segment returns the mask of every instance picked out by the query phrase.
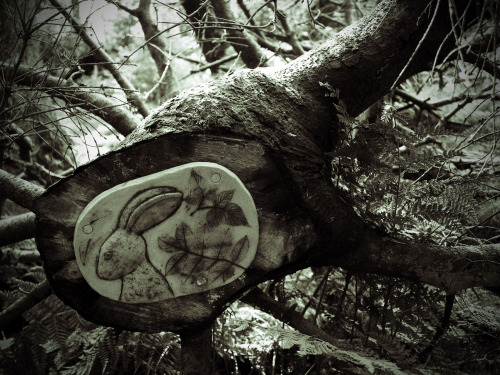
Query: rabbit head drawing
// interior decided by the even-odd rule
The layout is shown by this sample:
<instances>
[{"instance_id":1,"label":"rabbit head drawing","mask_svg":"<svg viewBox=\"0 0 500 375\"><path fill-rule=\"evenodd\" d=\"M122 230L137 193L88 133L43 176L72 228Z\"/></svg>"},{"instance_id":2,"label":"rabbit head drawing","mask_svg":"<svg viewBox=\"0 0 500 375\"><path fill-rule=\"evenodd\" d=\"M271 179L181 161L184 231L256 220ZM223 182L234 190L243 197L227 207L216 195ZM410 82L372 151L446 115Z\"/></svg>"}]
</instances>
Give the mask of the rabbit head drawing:
<instances>
[{"instance_id":1,"label":"rabbit head drawing","mask_svg":"<svg viewBox=\"0 0 500 375\"><path fill-rule=\"evenodd\" d=\"M174 214L182 202L183 194L172 187L162 186L138 191L125 205L119 215L117 225L113 233L102 244L99 254L96 271L98 276L105 280L116 280L134 272L142 265L142 274L144 274L144 263L147 262L146 266L154 268L150 272L159 273L148 260L147 255L147 245L142 233L156 226Z\"/></svg>"}]
</instances>

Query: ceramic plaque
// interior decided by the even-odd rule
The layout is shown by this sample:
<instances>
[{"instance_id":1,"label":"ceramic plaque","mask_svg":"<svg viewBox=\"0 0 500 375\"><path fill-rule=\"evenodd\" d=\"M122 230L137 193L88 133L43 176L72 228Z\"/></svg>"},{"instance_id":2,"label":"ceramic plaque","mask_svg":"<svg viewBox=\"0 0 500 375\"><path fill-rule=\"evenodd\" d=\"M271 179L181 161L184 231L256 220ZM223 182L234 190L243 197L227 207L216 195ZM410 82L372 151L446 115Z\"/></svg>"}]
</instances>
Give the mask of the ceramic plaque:
<instances>
[{"instance_id":1,"label":"ceramic plaque","mask_svg":"<svg viewBox=\"0 0 500 375\"><path fill-rule=\"evenodd\" d=\"M77 222L74 238L74 248L78 264L85 279L95 291L106 297L128 303L152 302L205 291L230 283L241 275L249 266L255 257L259 232L256 208L251 195L236 175L224 167L214 163L197 162L176 167L118 185L100 194L85 207Z\"/></svg>"}]
</instances>

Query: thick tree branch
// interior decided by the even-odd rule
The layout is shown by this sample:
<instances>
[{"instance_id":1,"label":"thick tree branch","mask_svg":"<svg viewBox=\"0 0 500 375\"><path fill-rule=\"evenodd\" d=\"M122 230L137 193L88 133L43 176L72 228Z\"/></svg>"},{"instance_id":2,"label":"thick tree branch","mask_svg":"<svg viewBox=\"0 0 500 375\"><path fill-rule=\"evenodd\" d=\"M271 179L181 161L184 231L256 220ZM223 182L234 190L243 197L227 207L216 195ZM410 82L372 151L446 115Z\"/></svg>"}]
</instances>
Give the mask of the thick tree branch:
<instances>
[{"instance_id":1,"label":"thick tree branch","mask_svg":"<svg viewBox=\"0 0 500 375\"><path fill-rule=\"evenodd\" d=\"M381 237L373 233L367 233L364 237L364 244L354 251L342 255L333 259L328 264L339 266L354 273L363 272L403 278L432 285L445 291L449 294L455 293L463 289L479 286L488 287L500 287L500 244L473 246L445 247L431 244L405 243Z\"/></svg>"},{"instance_id":2,"label":"thick tree branch","mask_svg":"<svg viewBox=\"0 0 500 375\"><path fill-rule=\"evenodd\" d=\"M131 104L135 106L143 117L149 116L150 110L145 102L129 80L124 76L114 64L112 59L105 50L94 41L87 32L85 28L80 25L56 0L50 0L51 4L62 13L78 34L90 48L98 60L112 75L124 91Z\"/></svg>"},{"instance_id":3,"label":"thick tree branch","mask_svg":"<svg viewBox=\"0 0 500 375\"><path fill-rule=\"evenodd\" d=\"M124 104L113 101L99 93L95 92L83 91L84 87L78 86L65 80L49 75L44 71L36 72L24 65L20 65L17 71L17 75L14 80L18 84L46 91L52 95L65 101L66 103L76 105L85 110L101 118L113 127L121 134L125 136L129 134L135 129L137 122L136 118L127 110L123 108ZM5 74L11 74L14 68L10 65L1 65L0 70Z\"/></svg>"},{"instance_id":4,"label":"thick tree branch","mask_svg":"<svg viewBox=\"0 0 500 375\"><path fill-rule=\"evenodd\" d=\"M326 82L340 91L340 98L344 101L351 116L356 116L388 92L413 54L417 45L422 42L419 51L413 58L411 63L406 69L399 82L418 72L429 69L439 50L438 62L456 46L450 40L443 42L450 29L448 10L443 1L436 16L437 21L429 25L436 3L431 2L432 11L428 12L429 1L424 0L399 2L395 3L391 0L381 2L373 12L343 30L334 37L319 47L303 55L286 66L279 73L280 81L299 88L304 92L315 97L325 111L330 111L329 98L325 98L326 91L318 82ZM327 116L321 112L312 116L321 122ZM456 1L458 9L463 8L464 1ZM422 40L425 34L427 39Z\"/></svg>"},{"instance_id":5,"label":"thick tree branch","mask_svg":"<svg viewBox=\"0 0 500 375\"><path fill-rule=\"evenodd\" d=\"M0 169L0 195L5 198L9 199L21 206L33 211L35 202L36 200L45 190L39 186L19 178L5 171Z\"/></svg>"},{"instance_id":6,"label":"thick tree branch","mask_svg":"<svg viewBox=\"0 0 500 375\"><path fill-rule=\"evenodd\" d=\"M2 246L10 244L34 237L35 231L35 214L30 212L30 213L21 214L16 216L10 217L6 219L0 220L0 246Z\"/></svg>"}]
</instances>

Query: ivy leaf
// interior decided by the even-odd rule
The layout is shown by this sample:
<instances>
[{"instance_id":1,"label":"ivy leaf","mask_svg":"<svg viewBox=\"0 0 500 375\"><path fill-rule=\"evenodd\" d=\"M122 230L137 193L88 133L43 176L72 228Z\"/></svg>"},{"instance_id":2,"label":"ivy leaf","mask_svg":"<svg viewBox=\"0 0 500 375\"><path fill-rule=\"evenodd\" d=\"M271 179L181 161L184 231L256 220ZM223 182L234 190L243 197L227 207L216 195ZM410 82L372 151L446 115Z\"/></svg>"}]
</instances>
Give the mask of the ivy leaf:
<instances>
[{"instance_id":1,"label":"ivy leaf","mask_svg":"<svg viewBox=\"0 0 500 375\"><path fill-rule=\"evenodd\" d=\"M190 205L197 207L200 205L203 199L203 193L202 189L198 187L198 188L190 190L190 194L189 195L185 197L185 202Z\"/></svg>"},{"instance_id":2,"label":"ivy leaf","mask_svg":"<svg viewBox=\"0 0 500 375\"><path fill-rule=\"evenodd\" d=\"M228 203L225 209L226 214L225 216L225 220L226 224L233 226L249 226L249 225L245 216L240 206L234 203Z\"/></svg>"},{"instance_id":3,"label":"ivy leaf","mask_svg":"<svg viewBox=\"0 0 500 375\"><path fill-rule=\"evenodd\" d=\"M217 195L214 203L216 207L224 208L226 207L233 197L235 190L233 189L234 190L230 190L224 191L218 194Z\"/></svg>"},{"instance_id":4,"label":"ivy leaf","mask_svg":"<svg viewBox=\"0 0 500 375\"><path fill-rule=\"evenodd\" d=\"M209 201L215 202L216 200L217 195L216 193L216 189L212 188L205 193L205 198L208 202Z\"/></svg>"}]
</instances>

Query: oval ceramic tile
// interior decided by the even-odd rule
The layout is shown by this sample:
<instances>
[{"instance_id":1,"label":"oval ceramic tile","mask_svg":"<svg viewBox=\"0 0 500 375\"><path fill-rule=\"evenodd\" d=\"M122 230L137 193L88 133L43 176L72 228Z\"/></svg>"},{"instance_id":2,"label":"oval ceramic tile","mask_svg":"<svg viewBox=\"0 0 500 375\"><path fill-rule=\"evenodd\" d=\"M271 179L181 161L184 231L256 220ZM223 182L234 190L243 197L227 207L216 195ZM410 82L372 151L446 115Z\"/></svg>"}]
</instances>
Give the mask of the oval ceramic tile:
<instances>
[{"instance_id":1,"label":"oval ceramic tile","mask_svg":"<svg viewBox=\"0 0 500 375\"><path fill-rule=\"evenodd\" d=\"M180 166L118 185L104 192L91 201L82 212L75 228L74 247L78 264L84 277L91 287L100 294L109 298L129 303L152 302L205 291L230 283L241 275L254 259L258 242L259 229L256 209L251 195L236 175L218 164L197 162Z\"/></svg>"}]
</instances>

